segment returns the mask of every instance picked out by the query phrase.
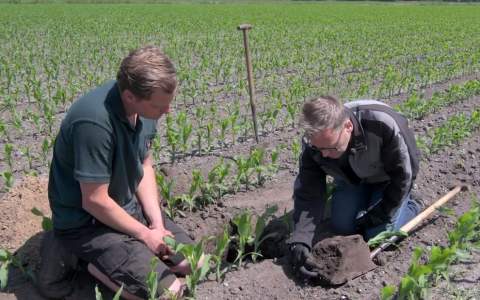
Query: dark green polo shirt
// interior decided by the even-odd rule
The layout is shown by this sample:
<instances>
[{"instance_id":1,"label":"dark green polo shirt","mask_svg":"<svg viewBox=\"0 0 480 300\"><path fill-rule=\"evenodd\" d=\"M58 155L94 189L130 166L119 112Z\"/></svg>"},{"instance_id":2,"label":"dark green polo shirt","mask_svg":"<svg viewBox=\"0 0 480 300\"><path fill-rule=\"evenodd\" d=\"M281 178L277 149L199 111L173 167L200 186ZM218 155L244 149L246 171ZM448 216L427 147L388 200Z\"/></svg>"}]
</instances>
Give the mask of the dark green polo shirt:
<instances>
[{"instance_id":1,"label":"dark green polo shirt","mask_svg":"<svg viewBox=\"0 0 480 300\"><path fill-rule=\"evenodd\" d=\"M139 117L134 128L127 120L116 81L111 81L86 94L74 102L63 121L55 142L52 162L50 172L48 194L53 217L54 229L71 229L81 227L93 221L93 217L82 208L81 192L79 182L94 183L109 183L108 195L130 213L134 212L137 203L135 193L143 175L142 163L145 159L153 138L156 134L156 120L151 120Z\"/></svg>"}]
</instances>

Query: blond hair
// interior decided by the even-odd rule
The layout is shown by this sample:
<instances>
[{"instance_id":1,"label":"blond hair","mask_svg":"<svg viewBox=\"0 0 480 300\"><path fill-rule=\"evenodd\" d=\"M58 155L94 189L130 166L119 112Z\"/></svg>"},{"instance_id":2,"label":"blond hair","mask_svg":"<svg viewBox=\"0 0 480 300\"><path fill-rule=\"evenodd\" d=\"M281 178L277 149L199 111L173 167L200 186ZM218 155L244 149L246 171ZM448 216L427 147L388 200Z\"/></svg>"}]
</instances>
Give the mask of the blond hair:
<instances>
[{"instance_id":1,"label":"blond hair","mask_svg":"<svg viewBox=\"0 0 480 300\"><path fill-rule=\"evenodd\" d=\"M147 46L131 51L122 61L117 74L117 81L121 91L129 90L138 97L145 99L149 99L155 88L161 88L163 92L170 94L175 91L177 84L176 71L175 67L169 58L156 46Z\"/></svg>"},{"instance_id":2,"label":"blond hair","mask_svg":"<svg viewBox=\"0 0 480 300\"><path fill-rule=\"evenodd\" d=\"M336 97L330 96L322 96L307 102L303 105L300 123L304 130L306 135L309 136L319 131L326 129L338 129L348 117L348 111L340 101Z\"/></svg>"}]
</instances>

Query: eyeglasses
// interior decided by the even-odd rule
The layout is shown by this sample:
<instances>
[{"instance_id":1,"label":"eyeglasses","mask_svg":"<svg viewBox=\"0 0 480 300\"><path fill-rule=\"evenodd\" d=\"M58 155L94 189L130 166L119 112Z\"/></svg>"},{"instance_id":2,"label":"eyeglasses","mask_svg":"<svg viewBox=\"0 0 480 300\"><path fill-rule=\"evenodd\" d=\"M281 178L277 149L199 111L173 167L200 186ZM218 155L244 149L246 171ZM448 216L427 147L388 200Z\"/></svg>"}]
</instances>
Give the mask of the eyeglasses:
<instances>
[{"instance_id":1,"label":"eyeglasses","mask_svg":"<svg viewBox=\"0 0 480 300\"><path fill-rule=\"evenodd\" d=\"M316 146L311 143L311 139L310 138L305 136L304 139L304 140L309 147L316 151L339 151L341 150L339 146L340 141L344 131L345 127L342 127L336 141L332 147L321 147L321 148Z\"/></svg>"}]
</instances>

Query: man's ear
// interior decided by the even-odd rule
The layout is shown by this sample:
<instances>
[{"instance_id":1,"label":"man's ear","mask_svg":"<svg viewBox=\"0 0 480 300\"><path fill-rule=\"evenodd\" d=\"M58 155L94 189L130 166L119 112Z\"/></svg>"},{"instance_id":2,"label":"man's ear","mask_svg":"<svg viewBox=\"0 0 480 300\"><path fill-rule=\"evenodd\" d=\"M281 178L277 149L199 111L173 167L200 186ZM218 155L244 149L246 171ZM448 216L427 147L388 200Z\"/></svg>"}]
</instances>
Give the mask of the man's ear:
<instances>
[{"instance_id":1,"label":"man's ear","mask_svg":"<svg viewBox=\"0 0 480 300\"><path fill-rule=\"evenodd\" d=\"M126 100L129 103L133 103L137 102L137 98L130 90L126 89L122 92L122 98Z\"/></svg>"},{"instance_id":2,"label":"man's ear","mask_svg":"<svg viewBox=\"0 0 480 300\"><path fill-rule=\"evenodd\" d=\"M351 120L349 118L345 123L345 125L344 125L347 131L348 133L349 131L349 133L353 131L353 124Z\"/></svg>"}]
</instances>

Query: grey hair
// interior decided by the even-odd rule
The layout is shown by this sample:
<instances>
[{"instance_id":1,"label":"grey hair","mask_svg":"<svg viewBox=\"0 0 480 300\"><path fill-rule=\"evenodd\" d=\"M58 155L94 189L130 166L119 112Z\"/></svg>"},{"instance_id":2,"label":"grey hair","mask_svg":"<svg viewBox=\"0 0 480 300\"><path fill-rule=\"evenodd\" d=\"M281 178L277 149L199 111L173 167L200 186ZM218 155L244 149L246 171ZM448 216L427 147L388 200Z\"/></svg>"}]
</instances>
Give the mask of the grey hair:
<instances>
[{"instance_id":1,"label":"grey hair","mask_svg":"<svg viewBox=\"0 0 480 300\"><path fill-rule=\"evenodd\" d=\"M306 136L310 136L319 131L326 129L338 129L348 117L348 112L344 105L335 97L331 96L322 96L307 102L303 105L300 123L305 131Z\"/></svg>"}]
</instances>

